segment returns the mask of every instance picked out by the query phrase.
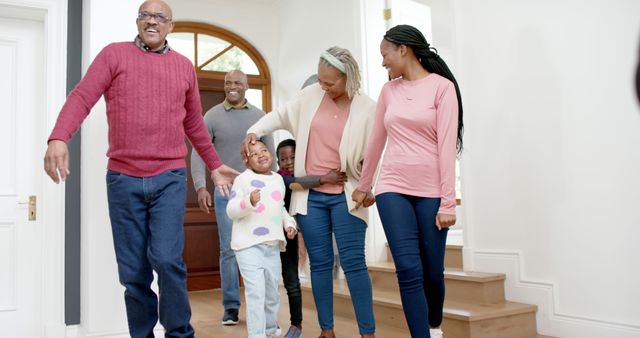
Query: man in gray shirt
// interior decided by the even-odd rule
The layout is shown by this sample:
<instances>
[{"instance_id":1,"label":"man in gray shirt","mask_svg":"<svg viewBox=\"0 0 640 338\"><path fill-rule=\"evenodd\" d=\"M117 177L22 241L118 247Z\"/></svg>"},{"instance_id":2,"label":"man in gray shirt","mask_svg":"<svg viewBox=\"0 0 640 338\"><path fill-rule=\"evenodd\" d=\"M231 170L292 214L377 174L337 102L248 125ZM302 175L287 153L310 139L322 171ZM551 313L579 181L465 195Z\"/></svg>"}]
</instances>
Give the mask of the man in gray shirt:
<instances>
[{"instance_id":1,"label":"man in gray shirt","mask_svg":"<svg viewBox=\"0 0 640 338\"><path fill-rule=\"evenodd\" d=\"M225 164L240 172L244 171L246 167L241 156L241 145L246 135L246 131L266 113L251 104L245 99L245 93L248 88L247 76L241 70L234 70L226 73L224 83L225 101L211 108L204 116L205 123L220 158ZM223 325L237 325L240 302L238 267L234 252L230 247L232 227L232 222L226 213L228 198L220 194L215 188L213 199L218 229L220 252L220 269L223 306L225 310L222 321ZM212 198L206 187L206 166L197 152L192 152L191 159L191 172L198 198L199 208L208 214L211 206ZM272 136L263 137L263 141L267 146L271 153L275 155Z\"/></svg>"}]
</instances>

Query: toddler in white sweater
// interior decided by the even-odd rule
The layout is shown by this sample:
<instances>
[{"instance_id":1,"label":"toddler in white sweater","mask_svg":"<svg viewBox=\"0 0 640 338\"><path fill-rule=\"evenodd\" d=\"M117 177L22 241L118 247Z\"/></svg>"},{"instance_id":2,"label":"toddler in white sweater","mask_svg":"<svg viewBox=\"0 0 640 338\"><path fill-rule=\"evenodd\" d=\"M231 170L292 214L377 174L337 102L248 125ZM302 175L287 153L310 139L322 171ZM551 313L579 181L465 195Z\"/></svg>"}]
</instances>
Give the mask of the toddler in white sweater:
<instances>
[{"instance_id":1,"label":"toddler in white sweater","mask_svg":"<svg viewBox=\"0 0 640 338\"><path fill-rule=\"evenodd\" d=\"M284 235L292 239L297 232L295 220L290 216L284 207L285 186L282 177L271 170L272 156L265 144L259 141L250 146L250 153L246 162L248 169L235 179L227 206L227 214L233 221L231 247L234 251L244 283L246 303L248 338L261 338L275 336L278 328L277 321L277 314L280 300L278 287L281 270L280 252L285 250L286 241Z\"/></svg>"}]
</instances>

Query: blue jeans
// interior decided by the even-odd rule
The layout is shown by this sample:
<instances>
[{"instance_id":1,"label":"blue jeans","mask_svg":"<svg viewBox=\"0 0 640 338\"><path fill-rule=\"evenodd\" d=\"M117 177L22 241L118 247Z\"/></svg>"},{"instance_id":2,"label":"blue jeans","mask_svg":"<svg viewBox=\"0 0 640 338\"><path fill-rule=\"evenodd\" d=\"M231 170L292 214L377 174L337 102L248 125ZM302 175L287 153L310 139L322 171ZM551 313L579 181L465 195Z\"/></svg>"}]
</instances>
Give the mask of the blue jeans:
<instances>
[{"instance_id":1,"label":"blue jeans","mask_svg":"<svg viewBox=\"0 0 640 338\"><path fill-rule=\"evenodd\" d=\"M443 306L445 294L444 275L444 258L448 229L438 230L435 224L435 218L440 205L440 198L427 198L411 196L397 193L382 193L376 197L377 207L395 264L404 312L412 337L430 337L429 327L439 327L443 319Z\"/></svg>"},{"instance_id":2,"label":"blue jeans","mask_svg":"<svg viewBox=\"0 0 640 338\"><path fill-rule=\"evenodd\" d=\"M247 318L248 338L264 338L268 335L274 335L278 327L277 321L277 317L280 300L280 296L278 287L281 271L281 267L279 246L275 245L259 244L235 252L244 283Z\"/></svg>"},{"instance_id":3,"label":"blue jeans","mask_svg":"<svg viewBox=\"0 0 640 338\"><path fill-rule=\"evenodd\" d=\"M186 198L186 169L182 168L167 171L155 176L142 178L130 176L109 170L106 176L109 210L120 283L125 287L125 301L130 335L134 338L154 337L153 329L159 319L165 330L165 337L194 337L194 331L189 322L191 314L186 284L186 267L182 258L184 242L183 222ZM160 295L158 309L158 297L150 287L153 280L153 270L157 272Z\"/></svg>"},{"instance_id":4,"label":"blue jeans","mask_svg":"<svg viewBox=\"0 0 640 338\"><path fill-rule=\"evenodd\" d=\"M224 309L240 309L240 292L238 266L235 254L230 246L232 230L232 221L227 215L226 210L228 202L228 198L220 194L218 189L214 188L214 202L215 212L218 230L220 253L219 263L220 267L221 286L222 292L222 301Z\"/></svg>"},{"instance_id":5,"label":"blue jeans","mask_svg":"<svg viewBox=\"0 0 640 338\"><path fill-rule=\"evenodd\" d=\"M320 327L324 330L333 329L333 271L334 259L332 239L332 232L335 234L341 265L345 273L359 329L361 335L371 334L375 332L375 322L372 303L372 289L365 259L365 237L367 225L364 221L350 214L348 210L345 194L328 194L310 190L307 205L307 215L296 214L306 244L310 262L312 289L317 309Z\"/></svg>"}]
</instances>

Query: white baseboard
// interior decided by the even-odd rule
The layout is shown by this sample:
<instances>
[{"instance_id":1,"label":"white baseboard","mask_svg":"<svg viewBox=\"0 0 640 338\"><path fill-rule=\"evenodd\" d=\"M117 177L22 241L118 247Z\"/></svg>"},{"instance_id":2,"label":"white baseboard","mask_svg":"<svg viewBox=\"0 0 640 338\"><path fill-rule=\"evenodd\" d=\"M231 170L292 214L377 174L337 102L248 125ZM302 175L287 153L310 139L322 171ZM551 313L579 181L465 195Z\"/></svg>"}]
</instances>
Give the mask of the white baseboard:
<instances>
[{"instance_id":1,"label":"white baseboard","mask_svg":"<svg viewBox=\"0 0 640 338\"><path fill-rule=\"evenodd\" d=\"M538 309L537 316L537 329L539 334L549 335L560 338L640 338L640 325L603 320L598 318L591 318L558 312L556 305L559 301L557 295L557 286L553 283L527 279L522 272L523 268L522 253L516 252L471 250L472 264L474 270L486 272L505 273L507 277L505 281L505 291L507 300L537 305Z\"/></svg>"},{"instance_id":2,"label":"white baseboard","mask_svg":"<svg viewBox=\"0 0 640 338\"><path fill-rule=\"evenodd\" d=\"M66 338L130 338L129 331L123 330L103 331L87 333L82 327L81 325L75 325L71 326L67 326L66 334ZM164 329L158 324L154 330L155 337L164 337Z\"/></svg>"}]
</instances>

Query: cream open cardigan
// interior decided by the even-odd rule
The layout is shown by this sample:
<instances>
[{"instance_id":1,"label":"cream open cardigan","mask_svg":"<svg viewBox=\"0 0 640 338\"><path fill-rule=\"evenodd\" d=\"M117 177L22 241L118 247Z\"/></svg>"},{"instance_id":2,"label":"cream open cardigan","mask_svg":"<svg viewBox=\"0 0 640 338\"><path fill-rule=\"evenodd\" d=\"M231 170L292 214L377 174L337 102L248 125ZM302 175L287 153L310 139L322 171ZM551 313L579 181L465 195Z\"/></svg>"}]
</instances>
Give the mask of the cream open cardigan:
<instances>
[{"instance_id":1,"label":"cream open cardigan","mask_svg":"<svg viewBox=\"0 0 640 338\"><path fill-rule=\"evenodd\" d=\"M294 176L299 177L307 176L305 167L308 141L311 122L320 104L325 93L317 83L303 89L296 97L277 109L267 114L247 130L247 134L253 133L260 137L269 134L278 129L284 129L290 132L296 140L296 151ZM358 185L362 168L362 163L370 133L374 122L376 105L374 100L365 95L356 94L351 103L349 115L344 128L339 150L341 165L341 170L346 172L348 179L344 186L345 195L350 213L368 223L368 208L355 209L355 204L351 199L351 194ZM291 215L300 214L307 215L308 190L293 191L289 211Z\"/></svg>"}]
</instances>

